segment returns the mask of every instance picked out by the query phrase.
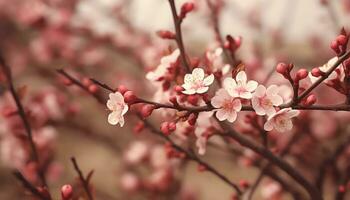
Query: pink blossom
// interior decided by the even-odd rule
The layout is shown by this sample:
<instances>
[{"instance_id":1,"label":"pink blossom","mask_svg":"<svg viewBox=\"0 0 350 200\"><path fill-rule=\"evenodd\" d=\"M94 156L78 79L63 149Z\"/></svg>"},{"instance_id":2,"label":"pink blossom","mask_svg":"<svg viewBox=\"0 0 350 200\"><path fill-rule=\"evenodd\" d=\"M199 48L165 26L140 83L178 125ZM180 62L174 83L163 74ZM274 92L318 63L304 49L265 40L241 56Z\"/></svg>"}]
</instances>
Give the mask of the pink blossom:
<instances>
[{"instance_id":1,"label":"pink blossom","mask_svg":"<svg viewBox=\"0 0 350 200\"><path fill-rule=\"evenodd\" d=\"M137 142L133 142L126 152L124 156L125 160L130 164L135 164L140 162L144 160L147 156L149 151L148 150L148 146L145 142L139 141L135 141Z\"/></svg>"},{"instance_id":2,"label":"pink blossom","mask_svg":"<svg viewBox=\"0 0 350 200\"><path fill-rule=\"evenodd\" d=\"M204 70L201 68L195 68L192 72L192 74L186 74L184 79L184 83L182 86L185 90L182 92L185 94L191 95L192 94L196 94L196 93L200 94L204 93L208 91L210 85L213 83L214 79L214 75L212 74L206 77L205 76Z\"/></svg>"},{"instance_id":3,"label":"pink blossom","mask_svg":"<svg viewBox=\"0 0 350 200\"><path fill-rule=\"evenodd\" d=\"M200 112L197 119L197 126L194 132L197 138L196 143L197 149L198 147L198 152L200 155L204 155L206 151L206 146L208 139L208 129L213 126L213 123L211 122L211 118L213 114L213 112Z\"/></svg>"},{"instance_id":4,"label":"pink blossom","mask_svg":"<svg viewBox=\"0 0 350 200\"><path fill-rule=\"evenodd\" d=\"M176 62L180 54L180 53L179 49L177 49L174 51L169 55L162 57L160 62L161 62L154 71L148 72L146 75L146 79L150 80L151 81L157 81L165 76L168 71L168 70L172 65L172 64Z\"/></svg>"},{"instance_id":5,"label":"pink blossom","mask_svg":"<svg viewBox=\"0 0 350 200\"><path fill-rule=\"evenodd\" d=\"M241 111L242 106L240 100L233 97L229 95L229 93L224 89L219 89L211 100L211 104L214 105L212 106L219 109L216 112L216 117L221 121L227 120L232 123L236 120L237 116L237 112Z\"/></svg>"},{"instance_id":6,"label":"pink blossom","mask_svg":"<svg viewBox=\"0 0 350 200\"><path fill-rule=\"evenodd\" d=\"M280 132L284 132L292 129L293 125L291 119L291 118L296 117L299 113L300 112L296 110L292 110L291 108L285 108L269 116L267 121L264 125L264 129L267 131L270 131L274 129L274 128L278 131Z\"/></svg>"},{"instance_id":7,"label":"pink blossom","mask_svg":"<svg viewBox=\"0 0 350 200\"><path fill-rule=\"evenodd\" d=\"M278 86L274 85L269 86L267 89L262 85L259 85L253 95L252 102L252 106L255 111L257 115L271 115L275 113L276 112L274 106L278 106L282 104L283 102L283 98L278 94L279 90Z\"/></svg>"},{"instance_id":8,"label":"pink blossom","mask_svg":"<svg viewBox=\"0 0 350 200\"><path fill-rule=\"evenodd\" d=\"M237 75L236 77L236 81L235 79L229 77L224 80L223 85L224 87L227 91L232 97L238 97L246 99L251 99L252 97L252 92L257 88L258 84L256 81L247 81L247 76L245 72L244 71L240 71Z\"/></svg>"},{"instance_id":9,"label":"pink blossom","mask_svg":"<svg viewBox=\"0 0 350 200\"><path fill-rule=\"evenodd\" d=\"M110 93L109 95L109 99L107 102L107 106L110 111L113 111L109 114L108 118L108 122L112 125L115 125L119 123L122 128L124 124L124 119L123 115L128 111L128 105L125 103L124 98L122 94L118 92L114 92L116 93Z\"/></svg>"}]
</instances>

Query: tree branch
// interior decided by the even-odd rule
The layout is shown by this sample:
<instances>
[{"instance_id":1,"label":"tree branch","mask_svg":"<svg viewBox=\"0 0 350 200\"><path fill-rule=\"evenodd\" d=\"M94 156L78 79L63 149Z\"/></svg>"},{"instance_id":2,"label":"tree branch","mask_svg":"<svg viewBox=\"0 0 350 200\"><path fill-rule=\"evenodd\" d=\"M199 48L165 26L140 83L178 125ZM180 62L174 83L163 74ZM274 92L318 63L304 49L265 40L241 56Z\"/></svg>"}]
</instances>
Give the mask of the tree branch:
<instances>
[{"instance_id":1,"label":"tree branch","mask_svg":"<svg viewBox=\"0 0 350 200\"><path fill-rule=\"evenodd\" d=\"M89 188L89 183L87 179L85 179L83 174L79 167L77 162L75 158L73 157L72 156L71 160L73 164L74 168L78 175L82 185L83 185L83 187L87 195L89 200L93 200L93 197Z\"/></svg>"}]
</instances>

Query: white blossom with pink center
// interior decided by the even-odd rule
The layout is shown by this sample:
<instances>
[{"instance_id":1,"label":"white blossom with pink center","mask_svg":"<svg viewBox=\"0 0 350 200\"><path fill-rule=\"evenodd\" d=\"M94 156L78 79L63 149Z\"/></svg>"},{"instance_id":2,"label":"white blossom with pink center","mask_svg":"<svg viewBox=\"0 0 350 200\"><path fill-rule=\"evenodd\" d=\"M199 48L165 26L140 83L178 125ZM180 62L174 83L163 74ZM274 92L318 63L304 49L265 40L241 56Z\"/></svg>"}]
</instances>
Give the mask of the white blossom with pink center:
<instances>
[{"instance_id":1,"label":"white blossom with pink center","mask_svg":"<svg viewBox=\"0 0 350 200\"><path fill-rule=\"evenodd\" d=\"M201 68L195 68L192 72L191 74L186 74L184 78L184 84L181 86L185 89L182 93L190 95L198 93L198 94L202 94L208 91L209 87L213 82L214 80L214 75L212 74L206 77L205 76L204 70Z\"/></svg>"},{"instance_id":2,"label":"white blossom with pink center","mask_svg":"<svg viewBox=\"0 0 350 200\"><path fill-rule=\"evenodd\" d=\"M221 121L227 120L232 123L236 120L237 116L237 112L238 112L242 109L241 101L229 95L229 93L224 89L219 89L211 100L211 103L214 108L217 108L216 115L217 118Z\"/></svg>"},{"instance_id":3,"label":"white blossom with pink center","mask_svg":"<svg viewBox=\"0 0 350 200\"><path fill-rule=\"evenodd\" d=\"M258 84L257 82L252 80L248 81L247 80L247 76L245 72L243 71L241 71L237 74L236 79L234 79L229 77L224 80L223 82L223 86L232 97L238 97L246 99L251 99L252 97L252 92L257 88Z\"/></svg>"},{"instance_id":4,"label":"white blossom with pink center","mask_svg":"<svg viewBox=\"0 0 350 200\"><path fill-rule=\"evenodd\" d=\"M269 131L273 130L274 129L278 131L279 132L283 132L291 130L293 126L292 120L291 119L299 114L299 111L295 110L293 110L290 108L286 108L282 109L276 113L269 116L267 121L264 125L264 130Z\"/></svg>"},{"instance_id":5,"label":"white blossom with pink center","mask_svg":"<svg viewBox=\"0 0 350 200\"><path fill-rule=\"evenodd\" d=\"M124 124L124 116L128 110L128 105L125 103L124 98L122 94L118 92L114 92L116 93L110 93L109 95L109 99L106 104L108 109L111 111L112 111L108 116L108 122L112 125L116 125L119 123L122 128Z\"/></svg>"},{"instance_id":6,"label":"white blossom with pink center","mask_svg":"<svg viewBox=\"0 0 350 200\"><path fill-rule=\"evenodd\" d=\"M326 83L330 82L336 79L339 79L341 82L344 81L345 75L345 73L342 65L339 65L336 70L335 70L329 75L327 79L324 80L325 84ZM334 57L327 62L327 63L320 67L319 66L320 71L325 73L338 61L338 57ZM309 72L309 77L312 83L316 82L320 77L315 77L310 73Z\"/></svg>"},{"instance_id":7,"label":"white blossom with pink center","mask_svg":"<svg viewBox=\"0 0 350 200\"><path fill-rule=\"evenodd\" d=\"M259 85L253 95L252 102L252 106L255 111L257 115L262 115L260 116L266 115L270 116L271 115L275 113L276 113L274 106L278 106L282 104L283 102L283 98L278 94L279 90L278 86L274 85L269 86L267 89L263 85Z\"/></svg>"},{"instance_id":8,"label":"white blossom with pink center","mask_svg":"<svg viewBox=\"0 0 350 200\"><path fill-rule=\"evenodd\" d=\"M206 56L207 60L211 62L213 71L217 71L221 70L221 71L223 75L227 74L230 70L230 65L228 64L224 64L222 54L223 56L223 49L221 48L217 48L213 51L208 51L206 52Z\"/></svg>"},{"instance_id":9,"label":"white blossom with pink center","mask_svg":"<svg viewBox=\"0 0 350 200\"><path fill-rule=\"evenodd\" d=\"M162 57L160 63L154 71L151 71L146 74L146 79L150 80L151 81L157 81L165 76L168 71L168 70L177 60L180 54L180 53L179 49L176 49L169 55Z\"/></svg>"}]
</instances>

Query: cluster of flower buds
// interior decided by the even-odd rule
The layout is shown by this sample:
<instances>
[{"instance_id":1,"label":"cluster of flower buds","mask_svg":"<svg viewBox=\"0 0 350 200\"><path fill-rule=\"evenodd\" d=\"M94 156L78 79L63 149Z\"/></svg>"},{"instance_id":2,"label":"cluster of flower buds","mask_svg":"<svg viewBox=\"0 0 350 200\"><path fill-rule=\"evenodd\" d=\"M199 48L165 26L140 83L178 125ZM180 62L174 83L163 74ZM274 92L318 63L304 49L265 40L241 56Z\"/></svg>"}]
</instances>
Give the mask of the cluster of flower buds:
<instances>
[{"instance_id":1,"label":"cluster of flower buds","mask_svg":"<svg viewBox=\"0 0 350 200\"><path fill-rule=\"evenodd\" d=\"M339 56L343 55L346 51L349 40L349 34L345 31L344 27L341 31L340 35L339 35L331 42L330 46L333 51Z\"/></svg>"}]
</instances>

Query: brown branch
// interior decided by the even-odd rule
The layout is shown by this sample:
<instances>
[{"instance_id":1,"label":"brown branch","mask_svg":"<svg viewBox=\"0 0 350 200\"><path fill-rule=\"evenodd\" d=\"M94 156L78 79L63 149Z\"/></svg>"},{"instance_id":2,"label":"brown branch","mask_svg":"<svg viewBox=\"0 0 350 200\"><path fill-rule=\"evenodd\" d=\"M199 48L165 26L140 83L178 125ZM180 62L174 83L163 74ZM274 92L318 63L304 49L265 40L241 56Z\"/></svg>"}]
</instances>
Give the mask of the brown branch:
<instances>
[{"instance_id":1,"label":"brown branch","mask_svg":"<svg viewBox=\"0 0 350 200\"><path fill-rule=\"evenodd\" d=\"M271 162L272 163L277 166L291 177L306 189L309 194L311 199L314 200L321 200L323 199L317 188L315 187L298 172L290 165L286 162L276 156L267 149L260 145L254 142L242 135L238 133L234 130L228 125L224 123L219 123L221 124L223 129L226 130L225 135L235 140L243 146L247 147Z\"/></svg>"},{"instance_id":2,"label":"brown branch","mask_svg":"<svg viewBox=\"0 0 350 200\"><path fill-rule=\"evenodd\" d=\"M180 55L182 63L184 66L187 72L188 72L192 69L191 68L187 60L186 55L185 49L182 37L182 33L181 26L182 21L179 17L177 13L177 12L174 0L169 0L169 2L171 9L174 23L176 35L176 42L180 51Z\"/></svg>"},{"instance_id":3,"label":"brown branch","mask_svg":"<svg viewBox=\"0 0 350 200\"><path fill-rule=\"evenodd\" d=\"M43 194L39 192L35 186L34 186L27 180L25 178L19 171L14 171L13 174L22 184L23 186L24 187L32 193L32 195L36 196L37 197L42 200L51 200L51 198L49 197L44 196Z\"/></svg>"},{"instance_id":4,"label":"brown branch","mask_svg":"<svg viewBox=\"0 0 350 200\"><path fill-rule=\"evenodd\" d=\"M73 157L72 156L71 160L73 164L74 168L78 175L82 185L83 185L83 187L87 195L89 200L93 200L93 197L89 188L89 183L87 178L84 178L84 176L78 165L78 164L75 158Z\"/></svg>"},{"instance_id":5,"label":"brown branch","mask_svg":"<svg viewBox=\"0 0 350 200\"><path fill-rule=\"evenodd\" d=\"M40 166L39 158L37 150L33 139L32 132L30 124L20 100L20 98L17 93L13 82L13 78L12 76L11 69L7 64L3 56L0 53L0 65L6 77L8 86L11 94L15 102L17 108L17 112L19 115L23 123L27 136L31 150L31 154L34 161ZM43 186L45 186L48 190L47 183L47 182L43 171L39 168L37 172L41 182Z\"/></svg>"}]
</instances>

